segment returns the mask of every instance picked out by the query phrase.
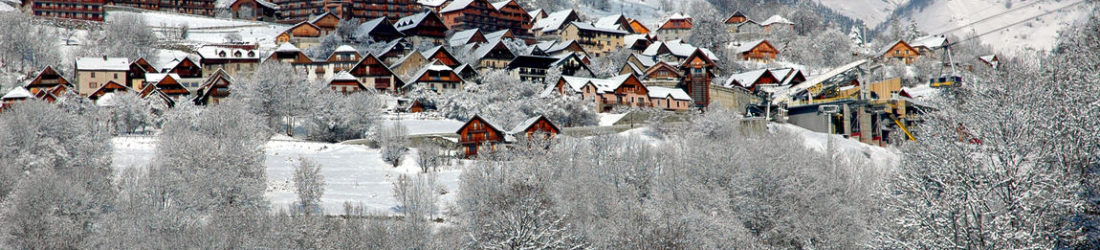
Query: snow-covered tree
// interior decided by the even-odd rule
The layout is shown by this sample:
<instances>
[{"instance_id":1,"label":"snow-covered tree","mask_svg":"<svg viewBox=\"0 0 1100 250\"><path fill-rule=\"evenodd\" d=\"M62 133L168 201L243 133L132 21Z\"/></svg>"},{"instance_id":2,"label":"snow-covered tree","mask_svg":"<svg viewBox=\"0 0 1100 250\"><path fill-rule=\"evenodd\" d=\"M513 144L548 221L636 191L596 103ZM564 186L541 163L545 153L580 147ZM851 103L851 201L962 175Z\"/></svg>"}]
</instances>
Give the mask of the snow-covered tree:
<instances>
[{"instance_id":1,"label":"snow-covered tree","mask_svg":"<svg viewBox=\"0 0 1100 250\"><path fill-rule=\"evenodd\" d=\"M333 91L322 90L312 113L308 114L305 123L308 135L313 140L332 142L362 138L369 129L376 125L376 121L383 109L383 103L377 94L362 91L350 94L344 94Z\"/></svg>"},{"instance_id":2,"label":"snow-covered tree","mask_svg":"<svg viewBox=\"0 0 1100 250\"><path fill-rule=\"evenodd\" d=\"M159 40L142 16L138 14L118 13L111 16L99 30L90 31L85 45L89 47L79 52L83 56L101 57L99 56L124 57L131 59L144 58L154 64L163 62L155 62L157 56L156 52Z\"/></svg>"},{"instance_id":3,"label":"snow-covered tree","mask_svg":"<svg viewBox=\"0 0 1100 250\"><path fill-rule=\"evenodd\" d=\"M408 129L403 125L396 121L390 124L383 124L379 126L375 134L375 140L382 150L381 151L382 159L395 167L399 166L400 161L408 150L407 146L408 144Z\"/></svg>"},{"instance_id":4,"label":"snow-covered tree","mask_svg":"<svg viewBox=\"0 0 1100 250\"><path fill-rule=\"evenodd\" d=\"M325 184L324 178L320 173L320 166L313 163L306 159L302 158L292 177L295 184L295 191L298 197L298 201L294 205L292 210L303 215L308 216L314 215L318 213L323 213L321 205L321 198L324 194Z\"/></svg>"},{"instance_id":5,"label":"snow-covered tree","mask_svg":"<svg viewBox=\"0 0 1100 250\"><path fill-rule=\"evenodd\" d=\"M136 94L127 92L113 94L111 98L109 107L105 107L105 112L110 114L109 119L113 125L113 132L118 133L136 133L140 129L152 125L152 117L151 110L147 101Z\"/></svg>"},{"instance_id":6,"label":"snow-covered tree","mask_svg":"<svg viewBox=\"0 0 1100 250\"><path fill-rule=\"evenodd\" d=\"M319 96L325 88L319 83L307 80L303 76L304 72L300 72L288 64L269 62L260 65L252 77L240 81L230 86L234 98L238 98L248 105L251 112L266 119L268 127L273 131L285 130L287 135L291 134L291 129L293 125L294 117L310 114L314 111L316 101L320 100ZM281 119L284 123L280 124Z\"/></svg>"},{"instance_id":7,"label":"snow-covered tree","mask_svg":"<svg viewBox=\"0 0 1100 250\"><path fill-rule=\"evenodd\" d=\"M393 189L394 197L398 202L402 212L406 219L413 221L418 221L422 222L427 220L437 213L439 197L437 181L435 174L427 173L411 177L402 174L393 184Z\"/></svg>"},{"instance_id":8,"label":"snow-covered tree","mask_svg":"<svg viewBox=\"0 0 1100 250\"><path fill-rule=\"evenodd\" d=\"M59 41L58 31L48 26L37 24L34 19L19 11L0 12L0 29L4 30L0 34L0 64L1 68L17 69L17 71L30 71L39 70L45 66L58 65L62 60L57 44L49 41ZM11 86L5 83L0 85Z\"/></svg>"}]
</instances>

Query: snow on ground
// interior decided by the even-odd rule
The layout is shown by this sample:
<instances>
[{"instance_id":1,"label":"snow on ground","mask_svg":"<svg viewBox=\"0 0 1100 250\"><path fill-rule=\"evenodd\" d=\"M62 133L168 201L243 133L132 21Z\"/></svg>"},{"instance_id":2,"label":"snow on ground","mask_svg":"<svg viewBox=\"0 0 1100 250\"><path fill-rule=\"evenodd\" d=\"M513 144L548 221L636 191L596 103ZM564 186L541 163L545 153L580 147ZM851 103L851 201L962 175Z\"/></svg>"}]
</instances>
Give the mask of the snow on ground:
<instances>
[{"instance_id":1,"label":"snow on ground","mask_svg":"<svg viewBox=\"0 0 1100 250\"><path fill-rule=\"evenodd\" d=\"M151 11L138 12L123 10L110 10L107 16L109 20L112 15L125 14L134 14L141 15L147 24L153 27L163 37L179 32L179 27L186 25L189 29L187 41L200 44L211 43L221 43L226 42L225 36L232 33L239 34L244 42L257 42L264 48L272 49L276 46L274 40L277 35L290 27L289 25L234 19L229 19Z\"/></svg>"},{"instance_id":2,"label":"snow on ground","mask_svg":"<svg viewBox=\"0 0 1100 250\"><path fill-rule=\"evenodd\" d=\"M465 123L461 121L450 119L402 119L397 121L400 124L406 127L409 135L432 135L454 133Z\"/></svg>"},{"instance_id":3,"label":"snow on ground","mask_svg":"<svg viewBox=\"0 0 1100 250\"><path fill-rule=\"evenodd\" d=\"M2 2L0 2L0 12L7 11L14 11L15 9L15 8L11 6L6 3Z\"/></svg>"},{"instance_id":4,"label":"snow on ground","mask_svg":"<svg viewBox=\"0 0 1100 250\"><path fill-rule=\"evenodd\" d=\"M266 195L273 209L284 209L297 199L293 189L292 175L299 162L300 157L321 165L321 172L325 179L326 187L322 202L327 214L343 214L343 203L361 204L370 211L394 214L397 203L393 196L393 183L401 174L414 175L420 171L415 164L415 149L410 151L401 167L395 168L381 160L379 150L357 145L334 144L302 141L283 136L274 138L265 145L268 186ZM156 138L149 136L133 136L112 138L114 168L143 167L148 166L155 154ZM458 190L458 180L462 167L445 167L440 169L437 175L437 182L446 193L441 198L441 208L454 201Z\"/></svg>"},{"instance_id":5,"label":"snow on ground","mask_svg":"<svg viewBox=\"0 0 1100 250\"><path fill-rule=\"evenodd\" d=\"M1087 21L1089 9L1085 3L1065 9L1059 12L1041 17L980 38L982 43L991 46L1002 53L1013 54L1028 50L1050 51L1057 43L1060 31L1069 26ZM936 34L1008 11L1004 2L1009 0L957 0L947 1L939 0L911 16L919 29L927 33ZM1035 1L1020 2L1016 0L1012 0L1014 9L1021 9L998 16L965 29L952 32L952 34L961 37L989 32L1001 27L1056 9L1078 2L1070 1L1038 0L1042 2L1032 6L1024 6Z\"/></svg>"},{"instance_id":6,"label":"snow on ground","mask_svg":"<svg viewBox=\"0 0 1100 250\"><path fill-rule=\"evenodd\" d=\"M598 113L599 122L599 126L612 126L626 115L625 113L623 114Z\"/></svg>"},{"instance_id":7,"label":"snow on ground","mask_svg":"<svg viewBox=\"0 0 1100 250\"><path fill-rule=\"evenodd\" d=\"M842 15L850 17L858 20L862 20L867 27L874 27L886 21L889 17L898 7L906 4L910 0L816 0L822 5L833 10Z\"/></svg>"},{"instance_id":8,"label":"snow on ground","mask_svg":"<svg viewBox=\"0 0 1100 250\"><path fill-rule=\"evenodd\" d=\"M849 139L839 135L831 135L838 155L858 156L863 155L874 165L883 170L893 169L900 165L900 155L896 150L865 144L853 139ZM811 131L806 129L792 124L770 124L769 126L777 131L792 133L803 138L805 147L820 152L827 152L827 134Z\"/></svg>"},{"instance_id":9,"label":"snow on ground","mask_svg":"<svg viewBox=\"0 0 1100 250\"><path fill-rule=\"evenodd\" d=\"M662 20L668 16L682 8L686 9L690 4L685 3L675 6L664 6L660 0L606 0L608 9L598 9L587 6L579 5L576 6L578 12L589 19L594 20L598 18L618 14L623 14L624 16L638 20L652 30L656 30ZM559 10L546 10L552 12ZM687 0L682 1L687 3Z\"/></svg>"}]
</instances>

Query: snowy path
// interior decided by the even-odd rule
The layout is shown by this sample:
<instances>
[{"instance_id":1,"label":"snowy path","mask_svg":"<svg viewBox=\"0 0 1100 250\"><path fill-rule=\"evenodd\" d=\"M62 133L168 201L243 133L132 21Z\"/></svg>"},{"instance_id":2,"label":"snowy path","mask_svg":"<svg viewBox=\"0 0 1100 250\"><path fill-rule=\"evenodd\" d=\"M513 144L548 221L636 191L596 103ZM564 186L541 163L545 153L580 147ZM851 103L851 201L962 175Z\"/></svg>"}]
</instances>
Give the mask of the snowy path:
<instances>
[{"instance_id":1,"label":"snowy path","mask_svg":"<svg viewBox=\"0 0 1100 250\"><path fill-rule=\"evenodd\" d=\"M327 214L342 214L344 203L362 204L369 211L387 213L394 213L393 209L397 204L393 197L392 184L400 174L414 174L419 172L415 165L415 150L410 151L403 165L396 169L382 161L378 150L358 145L347 145L299 141L287 138L276 138L265 144L268 187L266 195L273 209L284 209L296 199L293 189L292 174L301 157L320 165L326 182L326 189L322 202ZM151 163L155 153L156 141L155 137L117 137L112 139L114 164L115 168L144 167ZM458 188L458 178L461 173L461 167L448 167L439 170L437 181L447 193L441 197L441 208L454 201Z\"/></svg>"}]
</instances>

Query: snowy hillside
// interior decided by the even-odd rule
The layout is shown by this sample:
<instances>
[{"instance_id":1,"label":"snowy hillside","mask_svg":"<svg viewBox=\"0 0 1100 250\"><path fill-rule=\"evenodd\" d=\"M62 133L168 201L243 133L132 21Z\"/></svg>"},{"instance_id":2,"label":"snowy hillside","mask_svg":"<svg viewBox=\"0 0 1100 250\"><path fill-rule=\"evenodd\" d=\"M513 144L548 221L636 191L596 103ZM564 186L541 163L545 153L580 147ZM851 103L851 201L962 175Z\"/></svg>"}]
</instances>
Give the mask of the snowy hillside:
<instances>
[{"instance_id":1,"label":"snowy hillside","mask_svg":"<svg viewBox=\"0 0 1100 250\"><path fill-rule=\"evenodd\" d=\"M910 18L917 23L919 29L924 32L936 34L987 18L991 18L965 29L950 32L956 36L965 37L970 34L983 34L1014 23L1027 20L1032 17L1080 2L1078 1L1063 1L1045 0L1033 5L1029 2L1013 1L1013 11L1003 15L997 15L1008 11L1005 2L1010 0L940 0L906 18ZM992 33L981 38L982 43L986 44L1003 53L1014 54L1023 50L1049 50L1056 44L1059 31L1073 24L1081 23L1086 20L1089 12L1085 4L1070 7L1053 14L1048 15Z\"/></svg>"},{"instance_id":2,"label":"snowy hillside","mask_svg":"<svg viewBox=\"0 0 1100 250\"><path fill-rule=\"evenodd\" d=\"M1025 50L1049 50L1055 45L1059 31L1073 24L1084 22L1088 15L1087 5L1078 5L1029 21L1031 17L1074 4L1080 1L1056 0L1022 1L1018 0L937 0L919 1L927 6L917 8L909 5L918 4L918 1L901 0L815 0L841 14L864 21L868 28L875 28L891 18L899 8L911 7L912 11L907 12L898 17L904 27L914 22L920 31L931 34L941 34L946 32L959 37L966 37L972 34L992 33L981 38L982 43L991 46L1000 53L1013 54ZM1021 21L1026 21L1003 30L996 29ZM955 29L976 22L975 25L960 29Z\"/></svg>"},{"instance_id":3,"label":"snowy hillside","mask_svg":"<svg viewBox=\"0 0 1100 250\"><path fill-rule=\"evenodd\" d=\"M867 27L874 27L888 20L891 14L899 7L907 4L910 0L814 0L817 2L841 14L858 20L862 20Z\"/></svg>"},{"instance_id":4,"label":"snowy hillside","mask_svg":"<svg viewBox=\"0 0 1100 250\"><path fill-rule=\"evenodd\" d=\"M699 0L685 0L677 3L679 5L669 6L662 3L662 0L607 0L607 8L603 9L593 8L588 6L578 5L577 10L580 14L590 18L594 18L618 14L622 14L630 18L636 19L649 27L654 29L659 26L660 21L675 12L681 12L687 9L691 5L688 3Z\"/></svg>"}]
</instances>

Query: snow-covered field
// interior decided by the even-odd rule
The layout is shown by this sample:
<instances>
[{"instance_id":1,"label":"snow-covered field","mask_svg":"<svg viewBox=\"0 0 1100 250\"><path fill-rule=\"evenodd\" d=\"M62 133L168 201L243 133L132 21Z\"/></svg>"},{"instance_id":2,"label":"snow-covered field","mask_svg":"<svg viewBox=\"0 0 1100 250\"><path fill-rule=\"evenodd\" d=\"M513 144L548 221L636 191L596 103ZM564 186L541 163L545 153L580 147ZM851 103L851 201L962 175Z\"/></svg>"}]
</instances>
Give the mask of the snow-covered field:
<instances>
[{"instance_id":1,"label":"snow-covered field","mask_svg":"<svg viewBox=\"0 0 1100 250\"><path fill-rule=\"evenodd\" d=\"M146 23L151 26L163 37L177 34L180 27L186 25L189 29L186 41L197 44L216 43L226 42L226 35L235 33L240 35L243 42L258 42L262 48L275 49L275 36L289 28L289 25L234 19L229 19L151 11L138 12L122 10L113 10L108 12L108 20L112 15L129 14L134 14L142 16Z\"/></svg>"},{"instance_id":2,"label":"snow-covered field","mask_svg":"<svg viewBox=\"0 0 1100 250\"><path fill-rule=\"evenodd\" d=\"M393 196L393 183L401 174L414 175L420 171L415 164L415 149L406 156L405 163L396 168L382 161L378 150L359 145L333 144L301 141L285 137L277 137L265 145L268 186L266 195L273 209L284 209L296 199L293 189L292 175L301 158L307 159L321 166L321 172L327 183L322 203L327 214L342 214L344 202L362 205L371 211L385 213L393 213L397 203ZM149 166L155 153L156 141L155 137L117 137L112 140L114 165L117 168ZM437 183L447 192L441 198L441 208L453 201L457 192L459 175L462 167L442 167L437 175Z\"/></svg>"}]
</instances>

